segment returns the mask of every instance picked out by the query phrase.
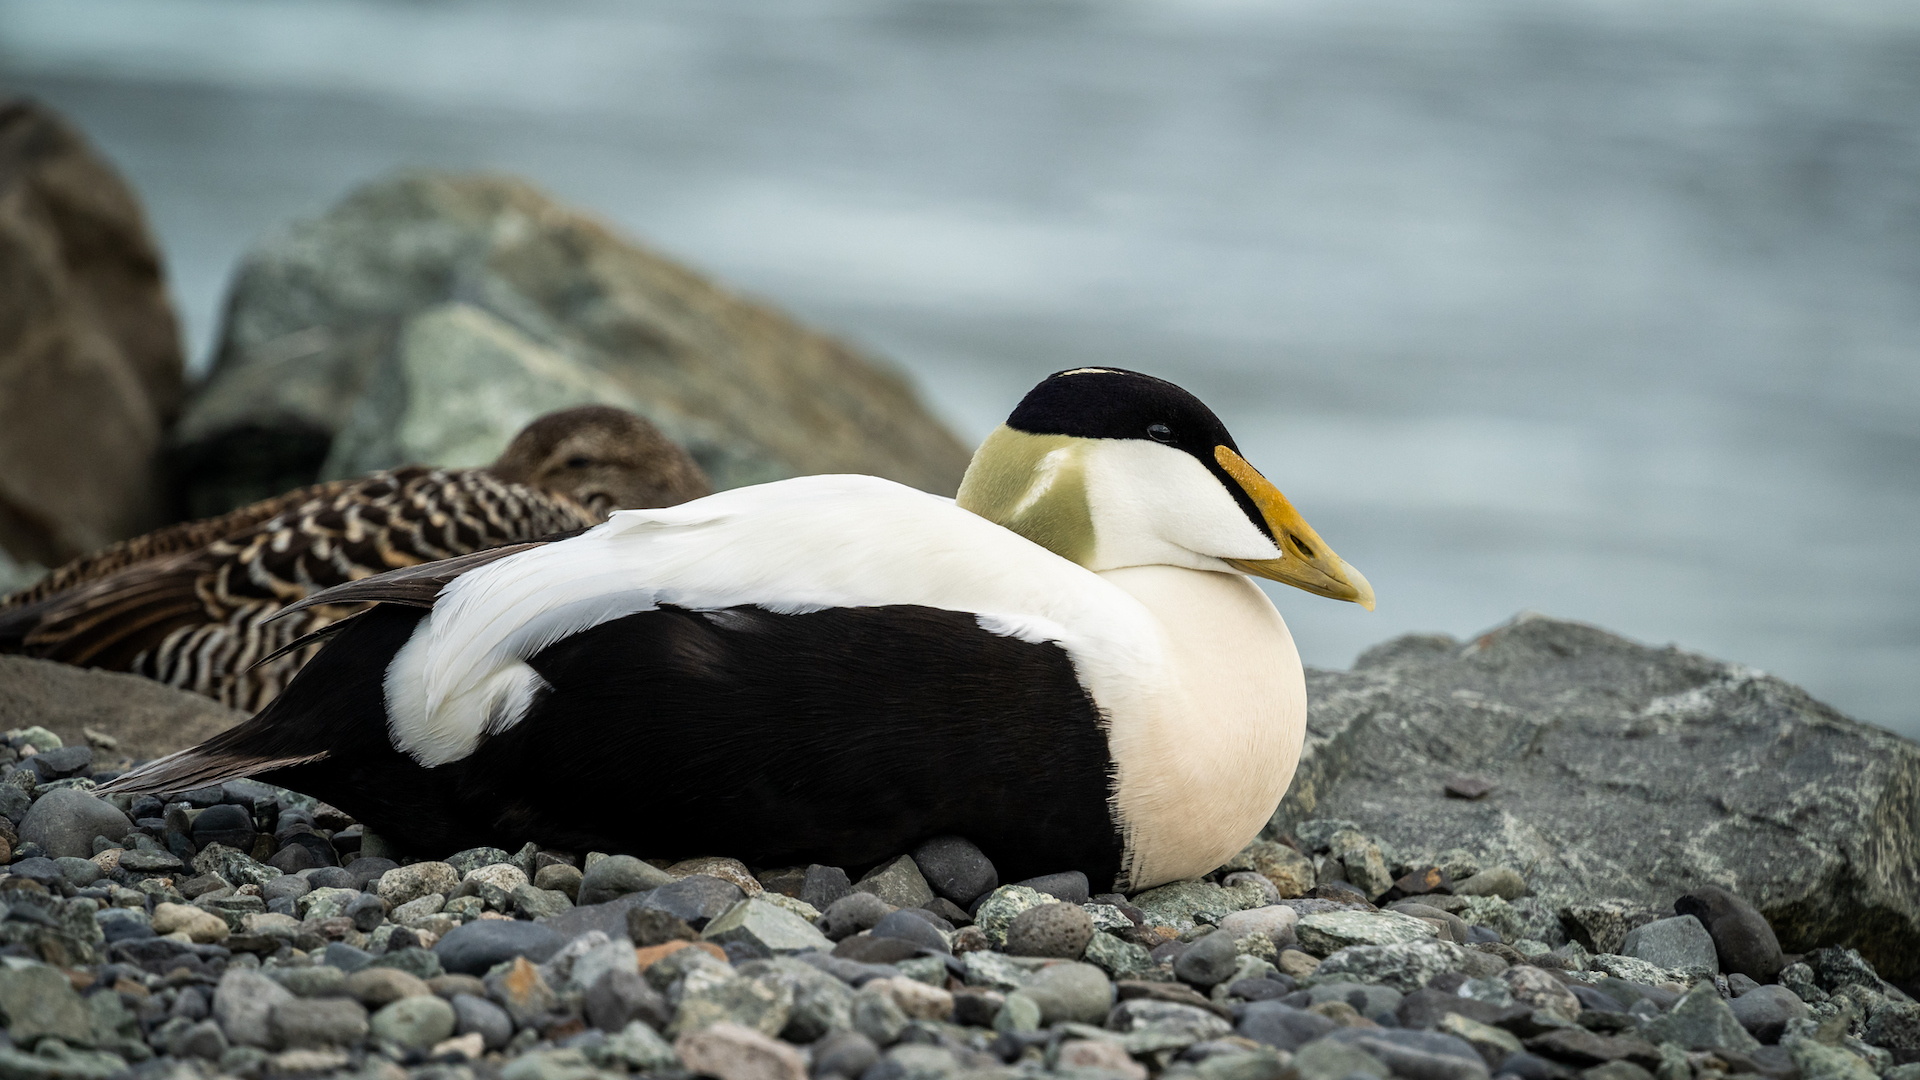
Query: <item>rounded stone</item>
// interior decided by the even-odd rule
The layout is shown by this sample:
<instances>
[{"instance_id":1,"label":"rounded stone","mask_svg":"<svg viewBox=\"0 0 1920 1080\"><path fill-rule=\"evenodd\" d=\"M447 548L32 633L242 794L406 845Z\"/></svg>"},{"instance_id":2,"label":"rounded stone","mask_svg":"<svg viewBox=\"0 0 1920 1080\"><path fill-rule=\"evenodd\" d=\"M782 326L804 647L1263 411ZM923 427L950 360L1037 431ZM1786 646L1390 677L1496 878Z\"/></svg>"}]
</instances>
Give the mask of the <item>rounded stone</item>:
<instances>
[{"instance_id":1,"label":"rounded stone","mask_svg":"<svg viewBox=\"0 0 1920 1080\"><path fill-rule=\"evenodd\" d=\"M677 880L672 875L630 855L612 855L594 862L582 875L576 894L577 902L582 905L602 903L633 893L652 890Z\"/></svg>"},{"instance_id":2,"label":"rounded stone","mask_svg":"<svg viewBox=\"0 0 1920 1080\"><path fill-rule=\"evenodd\" d=\"M1252 1002L1242 1011L1235 1031L1241 1036L1281 1050L1292 1051L1333 1031L1338 1026L1332 1019L1275 1001Z\"/></svg>"},{"instance_id":3,"label":"rounded stone","mask_svg":"<svg viewBox=\"0 0 1920 1080\"><path fill-rule=\"evenodd\" d=\"M424 981L410 974L391 967L368 967L348 975L343 984L343 991L363 1004L372 1007L380 1007L409 997L432 996L432 991Z\"/></svg>"},{"instance_id":4,"label":"rounded stone","mask_svg":"<svg viewBox=\"0 0 1920 1080\"><path fill-rule=\"evenodd\" d=\"M116 841L132 831L132 822L114 806L90 794L71 787L49 789L35 801L21 820L18 834L21 842L38 844L49 858L69 857L87 859L93 855L93 838L100 835Z\"/></svg>"},{"instance_id":5,"label":"rounded stone","mask_svg":"<svg viewBox=\"0 0 1920 1080\"><path fill-rule=\"evenodd\" d=\"M251 849L255 833L252 816L249 811L237 805L221 804L203 810L192 822L191 835L196 846L203 847L217 842L244 852Z\"/></svg>"},{"instance_id":6,"label":"rounded stone","mask_svg":"<svg viewBox=\"0 0 1920 1080\"><path fill-rule=\"evenodd\" d=\"M484 919L467 923L451 930L435 944L434 951L445 971L473 975L483 975L496 964L522 956L535 963L545 962L566 943L553 929L533 922L493 919Z\"/></svg>"},{"instance_id":7,"label":"rounded stone","mask_svg":"<svg viewBox=\"0 0 1920 1080\"><path fill-rule=\"evenodd\" d=\"M1045 1024L1067 1021L1094 1024L1102 1024L1114 1001L1114 987L1103 971L1090 964L1071 962L1051 965L1031 975L1020 991L1038 1004Z\"/></svg>"},{"instance_id":8,"label":"rounded stone","mask_svg":"<svg viewBox=\"0 0 1920 1080\"><path fill-rule=\"evenodd\" d=\"M942 836L927 840L913 850L911 857L928 884L937 895L963 907L970 905L976 898L993 890L999 884L997 870L984 853L968 839L956 836Z\"/></svg>"},{"instance_id":9,"label":"rounded stone","mask_svg":"<svg viewBox=\"0 0 1920 1080\"><path fill-rule=\"evenodd\" d=\"M344 998L319 998L285 1002L274 1007L269 1016L269 1030L275 1045L289 1049L310 1049L353 1043L366 1035L369 1029L368 1012L359 1002Z\"/></svg>"},{"instance_id":10,"label":"rounded stone","mask_svg":"<svg viewBox=\"0 0 1920 1080\"><path fill-rule=\"evenodd\" d=\"M1235 936L1227 930L1215 930L1181 953L1174 965L1175 976L1183 981L1202 989L1207 989L1231 977L1237 968L1238 952Z\"/></svg>"},{"instance_id":11,"label":"rounded stone","mask_svg":"<svg viewBox=\"0 0 1920 1080\"><path fill-rule=\"evenodd\" d=\"M871 929L897 908L871 893L853 892L833 902L822 914L823 931L830 940L838 941L864 931Z\"/></svg>"},{"instance_id":12,"label":"rounded stone","mask_svg":"<svg viewBox=\"0 0 1920 1080\"><path fill-rule=\"evenodd\" d=\"M872 936L879 938L891 938L910 942L921 947L944 953L951 951L947 940L938 928L916 909L899 909L882 917L871 928Z\"/></svg>"},{"instance_id":13,"label":"rounded stone","mask_svg":"<svg viewBox=\"0 0 1920 1080\"><path fill-rule=\"evenodd\" d=\"M571 900L578 901L583 881L583 873L579 868L566 864L551 864L537 869L532 885L541 890L562 892Z\"/></svg>"},{"instance_id":14,"label":"rounded stone","mask_svg":"<svg viewBox=\"0 0 1920 1080\"><path fill-rule=\"evenodd\" d=\"M61 857L54 860L61 876L66 882L77 888L87 887L98 881L104 872L100 866L89 859L70 857Z\"/></svg>"},{"instance_id":15,"label":"rounded stone","mask_svg":"<svg viewBox=\"0 0 1920 1080\"><path fill-rule=\"evenodd\" d=\"M504 1009L483 997L467 993L453 995L451 1003L455 1011L457 1031L460 1035L479 1033L487 1049L501 1049L512 1038L513 1028L511 1019Z\"/></svg>"},{"instance_id":16,"label":"rounded stone","mask_svg":"<svg viewBox=\"0 0 1920 1080\"><path fill-rule=\"evenodd\" d=\"M1006 952L1016 956L1053 957L1071 960L1080 960L1095 931L1091 918L1085 910L1073 903L1050 903L1019 912L1008 926L1006 936Z\"/></svg>"},{"instance_id":17,"label":"rounded stone","mask_svg":"<svg viewBox=\"0 0 1920 1080\"><path fill-rule=\"evenodd\" d=\"M1790 990L1778 985L1766 985L1751 990L1730 1002L1734 1016L1747 1031L1764 1044L1777 1044L1789 1021L1809 1017L1810 1011L1806 1004Z\"/></svg>"},{"instance_id":18,"label":"rounded stone","mask_svg":"<svg viewBox=\"0 0 1920 1080\"><path fill-rule=\"evenodd\" d=\"M452 866L444 862L423 862L389 869L379 878L378 895L395 906L432 893L452 895L460 883L459 876Z\"/></svg>"},{"instance_id":19,"label":"rounded stone","mask_svg":"<svg viewBox=\"0 0 1920 1080\"><path fill-rule=\"evenodd\" d=\"M1257 934L1266 936L1276 948L1295 942L1295 928L1300 916L1293 908L1281 904L1228 913L1218 921L1219 928L1232 934L1236 941Z\"/></svg>"},{"instance_id":20,"label":"rounded stone","mask_svg":"<svg viewBox=\"0 0 1920 1080\"><path fill-rule=\"evenodd\" d=\"M1069 904L1084 904L1090 900L1090 883L1082 871L1067 871L1032 878L1016 883Z\"/></svg>"},{"instance_id":21,"label":"rounded stone","mask_svg":"<svg viewBox=\"0 0 1920 1080\"><path fill-rule=\"evenodd\" d=\"M449 1003L430 994L403 998L383 1007L373 1015L370 1026L373 1037L410 1049L428 1049L452 1035L457 1022L456 1009Z\"/></svg>"}]
</instances>

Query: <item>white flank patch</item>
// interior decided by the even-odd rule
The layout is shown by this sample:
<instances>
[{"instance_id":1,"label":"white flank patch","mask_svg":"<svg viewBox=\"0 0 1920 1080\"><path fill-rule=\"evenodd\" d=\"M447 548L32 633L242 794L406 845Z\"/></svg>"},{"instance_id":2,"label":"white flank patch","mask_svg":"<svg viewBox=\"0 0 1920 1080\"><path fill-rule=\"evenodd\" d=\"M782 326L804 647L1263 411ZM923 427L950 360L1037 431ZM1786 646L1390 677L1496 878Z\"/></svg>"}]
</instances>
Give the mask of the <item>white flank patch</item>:
<instances>
[{"instance_id":1,"label":"white flank patch","mask_svg":"<svg viewBox=\"0 0 1920 1080\"><path fill-rule=\"evenodd\" d=\"M515 554L462 576L450 585L390 666L386 682L390 729L396 746L430 767L471 754L484 734L518 723L534 693L525 660L559 640L611 620L666 604L706 611L750 604L782 615L839 607L909 604L989 615L1013 637L1060 642L1074 659L1081 681L1104 707L1153 695L1164 649L1155 620L1138 602L1091 572L941 498L892 482L865 476L811 476L728 491L676 507L616 512L609 521L577 537Z\"/></svg>"}]
</instances>

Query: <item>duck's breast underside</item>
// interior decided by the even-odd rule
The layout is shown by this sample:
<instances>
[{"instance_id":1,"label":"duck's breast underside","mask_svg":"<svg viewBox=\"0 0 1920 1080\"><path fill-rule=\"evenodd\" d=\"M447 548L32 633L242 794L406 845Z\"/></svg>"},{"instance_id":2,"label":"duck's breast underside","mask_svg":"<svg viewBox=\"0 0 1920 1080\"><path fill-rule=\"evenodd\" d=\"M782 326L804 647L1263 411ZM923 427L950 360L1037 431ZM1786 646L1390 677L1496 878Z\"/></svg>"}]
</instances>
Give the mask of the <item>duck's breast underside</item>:
<instances>
[{"instance_id":1,"label":"duck's breast underside","mask_svg":"<svg viewBox=\"0 0 1920 1080\"><path fill-rule=\"evenodd\" d=\"M1083 869L1098 889L1108 887L1120 869L1123 847L1109 805L1112 764L1101 716L1061 645L990 632L973 613L900 603L781 614L751 605L701 611L666 606L618 618L564 638L526 660L543 681L525 717L460 759L430 769L394 747L387 729L382 674L426 613L385 604L360 619L303 671L260 728L290 750L323 732L332 749L323 760L279 770L266 778L334 802L382 833L425 851L529 840L560 849L622 851L654 858L722 853L765 867L817 862L857 869L902 852L923 837L957 832L983 847L1007 881L1067 869Z\"/></svg>"}]
</instances>

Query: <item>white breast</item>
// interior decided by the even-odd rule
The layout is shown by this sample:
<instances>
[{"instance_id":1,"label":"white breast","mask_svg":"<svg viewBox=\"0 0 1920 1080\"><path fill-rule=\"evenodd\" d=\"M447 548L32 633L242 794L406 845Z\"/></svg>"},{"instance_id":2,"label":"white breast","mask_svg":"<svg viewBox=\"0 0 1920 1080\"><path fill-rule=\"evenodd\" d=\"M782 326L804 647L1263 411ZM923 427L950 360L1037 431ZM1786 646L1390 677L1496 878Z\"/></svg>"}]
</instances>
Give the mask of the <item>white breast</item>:
<instances>
[{"instance_id":1,"label":"white breast","mask_svg":"<svg viewBox=\"0 0 1920 1080\"><path fill-rule=\"evenodd\" d=\"M1160 693L1140 709L1114 708L1109 741L1117 767L1116 803L1130 855L1123 873L1133 889L1205 874L1235 854L1265 826L1293 777L1304 741L1306 699L1303 668L1286 624L1265 594L1246 577L1166 566L1145 566L1106 571L1099 575L1140 601L1154 616L1165 636L1168 668Z\"/></svg>"}]
</instances>

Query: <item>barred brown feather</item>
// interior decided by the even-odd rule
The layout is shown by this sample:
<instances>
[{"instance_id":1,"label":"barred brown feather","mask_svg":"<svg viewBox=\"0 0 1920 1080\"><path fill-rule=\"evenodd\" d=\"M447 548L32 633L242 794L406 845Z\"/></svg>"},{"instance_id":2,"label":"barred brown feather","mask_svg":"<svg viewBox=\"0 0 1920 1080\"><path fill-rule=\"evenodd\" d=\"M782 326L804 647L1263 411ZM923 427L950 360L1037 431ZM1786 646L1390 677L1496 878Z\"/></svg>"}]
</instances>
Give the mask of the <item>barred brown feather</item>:
<instances>
[{"instance_id":1,"label":"barred brown feather","mask_svg":"<svg viewBox=\"0 0 1920 1080\"><path fill-rule=\"evenodd\" d=\"M254 712L269 702L320 647L318 639L286 650L301 638L368 607L366 603L322 603L274 620L286 608L323 589L399 569L592 526L618 506L668 506L708 492L698 465L636 416L613 409L590 407L559 412L529 425L494 465L484 469L443 469L413 466L305 488L206 521L189 523L124 542L59 568L37 587L0 599L0 649L79 665L132 672Z\"/></svg>"}]
</instances>

